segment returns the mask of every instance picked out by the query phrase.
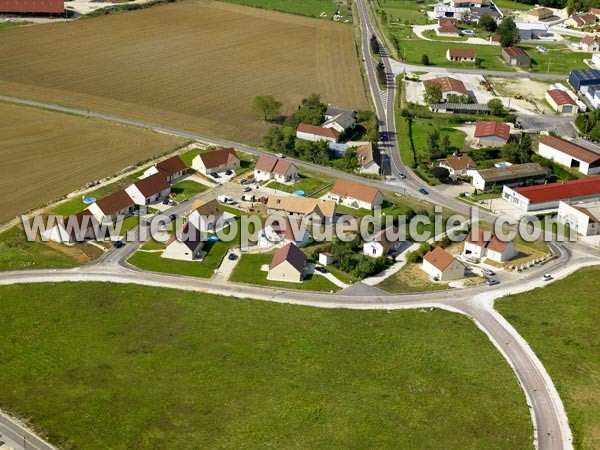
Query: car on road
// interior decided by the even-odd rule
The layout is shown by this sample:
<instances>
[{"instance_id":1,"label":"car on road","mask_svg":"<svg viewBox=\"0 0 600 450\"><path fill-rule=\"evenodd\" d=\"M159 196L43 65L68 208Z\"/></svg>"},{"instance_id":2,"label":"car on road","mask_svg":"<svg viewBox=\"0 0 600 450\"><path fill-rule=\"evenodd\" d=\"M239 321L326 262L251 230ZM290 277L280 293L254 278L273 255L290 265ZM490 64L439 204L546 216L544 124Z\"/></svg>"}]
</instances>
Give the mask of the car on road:
<instances>
[{"instance_id":1,"label":"car on road","mask_svg":"<svg viewBox=\"0 0 600 450\"><path fill-rule=\"evenodd\" d=\"M227 174L228 176L233 174L233 171L231 170L226 170L225 172L226 176Z\"/></svg>"},{"instance_id":2,"label":"car on road","mask_svg":"<svg viewBox=\"0 0 600 450\"><path fill-rule=\"evenodd\" d=\"M247 180L246 178L243 178L239 180L239 183L243 185L244 184L248 181Z\"/></svg>"},{"instance_id":3,"label":"car on road","mask_svg":"<svg viewBox=\"0 0 600 450\"><path fill-rule=\"evenodd\" d=\"M419 190L418 190L421 194L426 195L428 195L428 191L424 188L419 188Z\"/></svg>"},{"instance_id":4,"label":"car on road","mask_svg":"<svg viewBox=\"0 0 600 450\"><path fill-rule=\"evenodd\" d=\"M323 274L328 273L327 269L323 268L325 267L319 266L315 266L315 270Z\"/></svg>"},{"instance_id":5,"label":"car on road","mask_svg":"<svg viewBox=\"0 0 600 450\"><path fill-rule=\"evenodd\" d=\"M398 175L400 179L405 179L407 178L406 175L401 172L399 172Z\"/></svg>"},{"instance_id":6,"label":"car on road","mask_svg":"<svg viewBox=\"0 0 600 450\"><path fill-rule=\"evenodd\" d=\"M499 280L495 279L492 279L490 278L485 281L486 285L490 286L499 284Z\"/></svg>"},{"instance_id":7,"label":"car on road","mask_svg":"<svg viewBox=\"0 0 600 450\"><path fill-rule=\"evenodd\" d=\"M276 156L279 158L285 158L285 155L281 153L277 153Z\"/></svg>"},{"instance_id":8,"label":"car on road","mask_svg":"<svg viewBox=\"0 0 600 450\"><path fill-rule=\"evenodd\" d=\"M237 260L238 256L234 253L230 253L228 256L228 259L234 261L232 260Z\"/></svg>"},{"instance_id":9,"label":"car on road","mask_svg":"<svg viewBox=\"0 0 600 450\"><path fill-rule=\"evenodd\" d=\"M543 276L541 277L543 281L549 281L553 279L553 277L549 274L543 274L545 275L541 275Z\"/></svg>"},{"instance_id":10,"label":"car on road","mask_svg":"<svg viewBox=\"0 0 600 450\"><path fill-rule=\"evenodd\" d=\"M489 269L483 269L482 271L482 275L485 276L495 276L495 272Z\"/></svg>"},{"instance_id":11,"label":"car on road","mask_svg":"<svg viewBox=\"0 0 600 450\"><path fill-rule=\"evenodd\" d=\"M216 179L220 177L219 176L218 173L214 172L212 172L211 171L210 176Z\"/></svg>"},{"instance_id":12,"label":"car on road","mask_svg":"<svg viewBox=\"0 0 600 450\"><path fill-rule=\"evenodd\" d=\"M252 190L253 189L249 186L245 186L243 189L243 192L248 192Z\"/></svg>"},{"instance_id":13,"label":"car on road","mask_svg":"<svg viewBox=\"0 0 600 450\"><path fill-rule=\"evenodd\" d=\"M115 241L113 245L114 245L114 247L118 249L123 247L125 245L122 240L118 240L116 241Z\"/></svg>"}]
</instances>

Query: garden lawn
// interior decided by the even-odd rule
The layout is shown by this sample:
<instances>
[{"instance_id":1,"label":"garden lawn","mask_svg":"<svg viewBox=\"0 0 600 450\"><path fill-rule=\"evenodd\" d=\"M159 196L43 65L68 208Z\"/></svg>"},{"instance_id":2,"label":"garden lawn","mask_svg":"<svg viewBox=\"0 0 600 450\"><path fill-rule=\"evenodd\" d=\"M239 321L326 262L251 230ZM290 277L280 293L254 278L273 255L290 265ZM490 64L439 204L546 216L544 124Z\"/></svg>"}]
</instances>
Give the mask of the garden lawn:
<instances>
[{"instance_id":1,"label":"garden lawn","mask_svg":"<svg viewBox=\"0 0 600 450\"><path fill-rule=\"evenodd\" d=\"M55 214L66 216L76 214L90 206L82 202L82 196L77 196L51 207L50 211ZM84 197L90 197L95 198L98 200L111 194L132 184L130 177L126 177L119 180L101 187L85 194Z\"/></svg>"},{"instance_id":2,"label":"garden lawn","mask_svg":"<svg viewBox=\"0 0 600 450\"><path fill-rule=\"evenodd\" d=\"M285 184L277 182L272 182L268 184L268 188L279 190L286 192L291 193L297 190L301 190L305 192L307 196L314 192L319 190L327 185L328 183L318 179L300 175L300 179L296 183L292 184Z\"/></svg>"},{"instance_id":3,"label":"garden lawn","mask_svg":"<svg viewBox=\"0 0 600 450\"><path fill-rule=\"evenodd\" d=\"M57 249L59 244L50 243L46 244L41 242L28 242L22 228L14 227L6 231L0 233L0 271L26 269L53 268L68 268L77 266L78 264L76 259Z\"/></svg>"},{"instance_id":4,"label":"garden lawn","mask_svg":"<svg viewBox=\"0 0 600 450\"><path fill-rule=\"evenodd\" d=\"M267 280L267 276L268 272L260 270L261 266L270 263L273 257L273 252L268 253L256 254L243 254L233 271L229 280L235 282L250 284L263 285L281 288L316 291L326 291L324 292L336 291L340 289L326 278L319 275L307 275L302 283L290 283Z\"/></svg>"},{"instance_id":5,"label":"garden lawn","mask_svg":"<svg viewBox=\"0 0 600 450\"><path fill-rule=\"evenodd\" d=\"M389 22L397 21L399 20L404 23L408 21L409 23L417 25L424 25L428 23L427 16L422 10L429 10L429 5L425 3L419 4L412 0L389 0L379 4L381 10L386 12Z\"/></svg>"},{"instance_id":6,"label":"garden lawn","mask_svg":"<svg viewBox=\"0 0 600 450\"><path fill-rule=\"evenodd\" d=\"M520 44L519 47L523 48L531 57L533 66L530 71L535 72L567 74L572 70L590 68L584 63L584 59L591 59L593 53L579 52L574 52L564 45L547 45L543 43L537 45L542 45L548 49L547 53L542 53L537 50L535 45Z\"/></svg>"},{"instance_id":7,"label":"garden lawn","mask_svg":"<svg viewBox=\"0 0 600 450\"><path fill-rule=\"evenodd\" d=\"M525 399L513 372L485 335L466 317L440 310L360 311L314 308L237 299L183 291L107 283L60 283L1 287L3 334L1 341L0 402L1 408L27 421L60 449L155 449L264 448L301 449L313 448L444 449L532 449L532 427Z\"/></svg>"},{"instance_id":8,"label":"garden lawn","mask_svg":"<svg viewBox=\"0 0 600 450\"><path fill-rule=\"evenodd\" d=\"M331 0L248 0L220 0L229 3L235 3L248 6L288 13L311 17L319 17L322 12L327 13L327 19L330 21L337 9L337 3Z\"/></svg>"},{"instance_id":9,"label":"garden lawn","mask_svg":"<svg viewBox=\"0 0 600 450\"><path fill-rule=\"evenodd\" d=\"M581 269L572 275L549 285L529 292L502 298L496 301L496 307L528 342L536 354L541 360L555 384L565 406L573 434L575 448L579 449L594 450L600 448L600 336L598 332L598 319L600 315L600 268L596 267Z\"/></svg>"},{"instance_id":10,"label":"garden lawn","mask_svg":"<svg viewBox=\"0 0 600 450\"><path fill-rule=\"evenodd\" d=\"M175 194L175 200L178 202L182 202L198 194L207 190L208 188L207 186L192 180L184 180L177 183L172 186L171 192Z\"/></svg>"},{"instance_id":11,"label":"garden lawn","mask_svg":"<svg viewBox=\"0 0 600 450\"><path fill-rule=\"evenodd\" d=\"M448 153L450 156L454 151L463 149L466 135L461 131L455 129L448 125L448 120L444 118L419 118L412 121L412 137L415 148L417 152L421 151L427 147L427 135L436 129L440 132L440 135L447 134L450 140L450 147Z\"/></svg>"},{"instance_id":12,"label":"garden lawn","mask_svg":"<svg viewBox=\"0 0 600 450\"><path fill-rule=\"evenodd\" d=\"M421 269L421 263L407 263L403 268L375 286L387 292L394 293L418 292L444 290L449 289L448 284L441 282L433 282L426 273Z\"/></svg>"}]
</instances>

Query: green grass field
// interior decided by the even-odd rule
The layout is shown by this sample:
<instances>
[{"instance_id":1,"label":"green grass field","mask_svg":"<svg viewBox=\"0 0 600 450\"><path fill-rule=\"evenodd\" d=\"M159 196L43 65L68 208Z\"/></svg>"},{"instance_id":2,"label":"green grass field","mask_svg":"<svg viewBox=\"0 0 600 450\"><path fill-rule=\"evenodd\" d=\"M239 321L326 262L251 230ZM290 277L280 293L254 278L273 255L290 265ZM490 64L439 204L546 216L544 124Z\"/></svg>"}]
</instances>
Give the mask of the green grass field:
<instances>
[{"instance_id":1,"label":"green grass field","mask_svg":"<svg viewBox=\"0 0 600 450\"><path fill-rule=\"evenodd\" d=\"M171 192L176 194L175 199L177 202L181 202L190 198L198 194L207 190L208 188L207 186L191 180L185 180L177 183L172 186Z\"/></svg>"},{"instance_id":2,"label":"green grass field","mask_svg":"<svg viewBox=\"0 0 600 450\"><path fill-rule=\"evenodd\" d=\"M43 268L68 268L78 266L76 260L44 243L27 241L24 231L20 228L14 227L4 232L0 233L0 271Z\"/></svg>"},{"instance_id":3,"label":"green grass field","mask_svg":"<svg viewBox=\"0 0 600 450\"><path fill-rule=\"evenodd\" d=\"M26 420L61 449L148 449L269 448L292 449L322 448L435 449L532 449L532 427L524 396L510 368L481 331L468 318L439 310L365 311L331 310L235 299L188 292L129 285L62 283L0 287L3 326L0 403L2 409Z\"/></svg>"},{"instance_id":4,"label":"green grass field","mask_svg":"<svg viewBox=\"0 0 600 450\"><path fill-rule=\"evenodd\" d=\"M280 190L286 192L291 193L297 190L302 190L308 195L326 186L329 183L320 179L308 177L300 174L300 179L296 183L292 184L284 184L277 182L273 182L269 183L268 187L273 189Z\"/></svg>"},{"instance_id":5,"label":"green grass field","mask_svg":"<svg viewBox=\"0 0 600 450\"><path fill-rule=\"evenodd\" d=\"M462 150L464 146L466 135L462 131L452 128L448 122L448 119L442 117L440 118L419 118L413 121L412 126L412 136L415 149L419 152L427 147L427 135L431 132L436 129L442 134L447 134L450 140L450 147L449 151L450 155L454 150Z\"/></svg>"},{"instance_id":6,"label":"green grass field","mask_svg":"<svg viewBox=\"0 0 600 450\"><path fill-rule=\"evenodd\" d=\"M387 0L387 1L380 3L380 9L385 11L388 17L388 21L391 22L399 21L403 23L409 23L417 25L423 25L428 23L427 16L422 10L427 10L429 5L425 4L417 4L416 2L409 0Z\"/></svg>"},{"instance_id":7,"label":"green grass field","mask_svg":"<svg viewBox=\"0 0 600 450\"><path fill-rule=\"evenodd\" d=\"M335 285L323 276L315 275L308 275L302 283L290 283L267 280L267 273L260 270L261 266L271 262L273 256L272 252L262 254L246 254L242 255L238 263L234 269L230 277L229 281L251 284L270 286L282 288L303 290L316 291L338 291L339 287Z\"/></svg>"},{"instance_id":8,"label":"green grass field","mask_svg":"<svg viewBox=\"0 0 600 450\"><path fill-rule=\"evenodd\" d=\"M76 214L89 206L82 201L82 196L71 198L60 204L54 206L50 208L52 213L67 216L74 214ZM111 194L132 184L131 178L127 177L101 187L85 194L85 197L93 197L97 199L100 199Z\"/></svg>"},{"instance_id":9,"label":"green grass field","mask_svg":"<svg viewBox=\"0 0 600 450\"><path fill-rule=\"evenodd\" d=\"M529 343L548 371L565 405L574 437L575 448L591 450L600 448L600 337L597 324L600 313L600 299L597 294L600 289L600 270L597 266L592 268L582 269L565 279L556 282L544 288L500 299L496 303L496 307Z\"/></svg>"},{"instance_id":10,"label":"green grass field","mask_svg":"<svg viewBox=\"0 0 600 450\"><path fill-rule=\"evenodd\" d=\"M506 12L510 12L510 10L515 10L526 11L532 9L534 5L529 5L525 4L512 0L494 0L494 2L498 7Z\"/></svg>"},{"instance_id":11,"label":"green grass field","mask_svg":"<svg viewBox=\"0 0 600 450\"><path fill-rule=\"evenodd\" d=\"M322 12L327 13L327 19L331 19L337 8L337 4L331 0L248 0L219 0L229 3L234 3L264 9L311 17L319 17Z\"/></svg>"},{"instance_id":12,"label":"green grass field","mask_svg":"<svg viewBox=\"0 0 600 450\"><path fill-rule=\"evenodd\" d=\"M558 73L567 74L572 70L590 68L582 61L585 59L591 59L593 53L578 52L574 52L564 45L542 45L549 50L545 53L541 53L536 49L536 45L521 44L518 46L522 48L528 53L532 59L533 66L530 71L532 72L553 73Z\"/></svg>"}]
</instances>

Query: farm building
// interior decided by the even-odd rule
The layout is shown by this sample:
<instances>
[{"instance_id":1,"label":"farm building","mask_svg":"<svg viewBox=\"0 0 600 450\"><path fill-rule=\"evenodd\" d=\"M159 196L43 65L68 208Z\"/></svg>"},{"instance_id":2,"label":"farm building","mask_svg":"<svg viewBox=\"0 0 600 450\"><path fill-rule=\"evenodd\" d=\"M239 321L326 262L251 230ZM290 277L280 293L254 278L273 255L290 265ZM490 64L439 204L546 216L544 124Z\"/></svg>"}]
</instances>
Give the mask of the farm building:
<instances>
[{"instance_id":1,"label":"farm building","mask_svg":"<svg viewBox=\"0 0 600 450\"><path fill-rule=\"evenodd\" d=\"M324 127L306 124L300 124L297 129L296 136L297 138L315 142L319 141L338 142L341 134L340 132L333 128L324 128Z\"/></svg>"},{"instance_id":2,"label":"farm building","mask_svg":"<svg viewBox=\"0 0 600 450\"><path fill-rule=\"evenodd\" d=\"M541 7L540 7L529 10L527 14L527 19L531 21L545 20L550 18L554 15L553 11L547 8Z\"/></svg>"},{"instance_id":3,"label":"farm building","mask_svg":"<svg viewBox=\"0 0 600 450\"><path fill-rule=\"evenodd\" d=\"M473 178L472 183L475 188L481 190L486 190L498 186L521 186L527 183L533 183L535 184L544 183L550 174L549 170L536 163L527 163L525 164L516 164L506 167L497 167L471 172Z\"/></svg>"},{"instance_id":4,"label":"farm building","mask_svg":"<svg viewBox=\"0 0 600 450\"><path fill-rule=\"evenodd\" d=\"M519 35L519 39L523 41L538 39L540 38L549 36L548 27L547 25L539 23L516 23L517 29Z\"/></svg>"},{"instance_id":5,"label":"farm building","mask_svg":"<svg viewBox=\"0 0 600 450\"><path fill-rule=\"evenodd\" d=\"M451 281L464 278L464 267L452 254L440 247L436 247L425 255L424 255L423 260L422 269L435 280L440 281Z\"/></svg>"},{"instance_id":6,"label":"farm building","mask_svg":"<svg viewBox=\"0 0 600 450\"><path fill-rule=\"evenodd\" d=\"M475 144L481 147L500 147L506 144L510 138L510 126L504 123L496 121L481 121L476 124L474 135L475 140Z\"/></svg>"},{"instance_id":7,"label":"farm building","mask_svg":"<svg viewBox=\"0 0 600 450\"><path fill-rule=\"evenodd\" d=\"M263 181L274 180L281 183L294 183L298 177L298 172L297 167L293 163L283 159L270 156L261 156L257 162L254 169L254 176L257 181Z\"/></svg>"},{"instance_id":8,"label":"farm building","mask_svg":"<svg viewBox=\"0 0 600 450\"><path fill-rule=\"evenodd\" d=\"M600 36L596 35L585 35L580 42L580 46L582 50L589 52L596 52L600 51Z\"/></svg>"},{"instance_id":9,"label":"farm building","mask_svg":"<svg viewBox=\"0 0 600 450\"><path fill-rule=\"evenodd\" d=\"M8 13L19 14L29 13L32 14L64 14L65 10L64 5L64 0L0 0L0 14Z\"/></svg>"},{"instance_id":10,"label":"farm building","mask_svg":"<svg viewBox=\"0 0 600 450\"><path fill-rule=\"evenodd\" d=\"M230 170L234 171L240 169L240 161L236 151L232 148L219 148L211 151L200 153L192 160L192 168L204 175L207 175L214 172L217 173L221 173Z\"/></svg>"},{"instance_id":11,"label":"farm building","mask_svg":"<svg viewBox=\"0 0 600 450\"><path fill-rule=\"evenodd\" d=\"M590 102L594 108L600 108L600 83L595 85L591 85L583 86L580 91ZM600 60L600 55L599 58Z\"/></svg>"},{"instance_id":12,"label":"farm building","mask_svg":"<svg viewBox=\"0 0 600 450\"><path fill-rule=\"evenodd\" d=\"M377 258L388 254L400 248L403 241L399 238L398 229L394 227L389 227L379 231L367 239L363 246L363 253L367 256ZM394 237L398 236L398 238Z\"/></svg>"},{"instance_id":13,"label":"farm building","mask_svg":"<svg viewBox=\"0 0 600 450\"><path fill-rule=\"evenodd\" d=\"M481 8L484 1L480 0L451 0L450 2L450 6L457 8Z\"/></svg>"},{"instance_id":14,"label":"farm building","mask_svg":"<svg viewBox=\"0 0 600 450\"><path fill-rule=\"evenodd\" d=\"M539 143L538 153L542 156L564 166L578 169L582 174L589 175L600 173L600 147L591 144L581 145L577 143L553 136L544 136Z\"/></svg>"},{"instance_id":15,"label":"farm building","mask_svg":"<svg viewBox=\"0 0 600 450\"><path fill-rule=\"evenodd\" d=\"M507 47L502 49L502 57L509 65L518 66L525 66L530 65L531 59L527 53L522 49L518 47Z\"/></svg>"},{"instance_id":16,"label":"farm building","mask_svg":"<svg viewBox=\"0 0 600 450\"><path fill-rule=\"evenodd\" d=\"M161 257L171 259L187 261L191 261L199 259L202 254L203 242L201 238L201 233L192 223L187 222L176 231L167 242L165 249L161 255Z\"/></svg>"},{"instance_id":17,"label":"farm building","mask_svg":"<svg viewBox=\"0 0 600 450\"><path fill-rule=\"evenodd\" d=\"M152 166L146 170L140 178L146 178L157 173L161 173L166 178L169 183L172 183L186 173L187 167L183 161L179 156L175 155Z\"/></svg>"},{"instance_id":18,"label":"farm building","mask_svg":"<svg viewBox=\"0 0 600 450\"><path fill-rule=\"evenodd\" d=\"M107 219L113 222L117 220L119 216L124 217L131 215L134 210L134 203L132 199L125 190L120 190L94 202L87 208L99 222L105 222Z\"/></svg>"},{"instance_id":19,"label":"farm building","mask_svg":"<svg viewBox=\"0 0 600 450\"><path fill-rule=\"evenodd\" d=\"M305 254L296 246L292 243L288 243L287 245L275 251L269 267L267 279L272 281L293 282L302 282L307 258Z\"/></svg>"},{"instance_id":20,"label":"farm building","mask_svg":"<svg viewBox=\"0 0 600 450\"><path fill-rule=\"evenodd\" d=\"M306 216L308 220L314 221L318 221L323 224L328 224L332 222L335 215L336 203L330 200L310 198L311 197L289 196L284 196L270 195L266 205L268 214L277 214L289 217L295 219L302 219Z\"/></svg>"},{"instance_id":21,"label":"farm building","mask_svg":"<svg viewBox=\"0 0 600 450\"><path fill-rule=\"evenodd\" d=\"M511 188L504 185L502 197L506 200L520 209L526 212L537 211L551 209L557 209L560 201L570 202L591 201L600 201L600 178L586 178L582 179L527 187Z\"/></svg>"},{"instance_id":22,"label":"farm building","mask_svg":"<svg viewBox=\"0 0 600 450\"><path fill-rule=\"evenodd\" d=\"M88 239L92 239L96 237L95 229L99 224L95 217L88 209L72 215L63 220L58 220L55 226L41 233L42 240L49 240L60 243L69 244L73 244L77 242L82 242Z\"/></svg>"},{"instance_id":23,"label":"farm building","mask_svg":"<svg viewBox=\"0 0 600 450\"><path fill-rule=\"evenodd\" d=\"M465 114L485 114L489 115L491 111L487 104L479 103L462 103L445 102L429 105L430 111L435 112L442 113Z\"/></svg>"},{"instance_id":24,"label":"farm building","mask_svg":"<svg viewBox=\"0 0 600 450\"><path fill-rule=\"evenodd\" d=\"M453 181L460 177L468 175L468 170L473 170L477 168L477 164L473 161L471 157L467 156L462 156L460 157L455 157L440 159L439 162L439 166L445 168L449 171L450 177Z\"/></svg>"},{"instance_id":25,"label":"farm building","mask_svg":"<svg viewBox=\"0 0 600 450\"><path fill-rule=\"evenodd\" d=\"M369 143L357 148L356 153L360 173L363 173L376 175L380 174L381 168L381 157L379 149L372 144L373 143Z\"/></svg>"},{"instance_id":26,"label":"farm building","mask_svg":"<svg viewBox=\"0 0 600 450\"><path fill-rule=\"evenodd\" d=\"M196 229L205 232L213 232L223 228L225 222L223 209L216 199L208 201L197 199L193 204L187 218L188 222L193 224Z\"/></svg>"},{"instance_id":27,"label":"farm building","mask_svg":"<svg viewBox=\"0 0 600 450\"><path fill-rule=\"evenodd\" d=\"M449 61L466 62L474 62L476 59L476 51L471 49L467 49L449 48L446 53L446 57Z\"/></svg>"},{"instance_id":28,"label":"farm building","mask_svg":"<svg viewBox=\"0 0 600 450\"><path fill-rule=\"evenodd\" d=\"M597 17L593 14L589 13L585 13L587 14L575 15L572 16L564 22L566 25L577 28L583 28L594 25L597 21Z\"/></svg>"},{"instance_id":29,"label":"farm building","mask_svg":"<svg viewBox=\"0 0 600 450\"><path fill-rule=\"evenodd\" d=\"M441 4L436 4L434 7L434 14L436 19L443 18L453 18L459 20L461 20L464 14L470 14L470 8L460 8L448 6Z\"/></svg>"},{"instance_id":30,"label":"farm building","mask_svg":"<svg viewBox=\"0 0 600 450\"><path fill-rule=\"evenodd\" d=\"M142 179L127 187L125 190L136 205L147 205L151 203L167 197L171 190L171 186L166 179L161 173L157 173L146 178Z\"/></svg>"},{"instance_id":31,"label":"farm building","mask_svg":"<svg viewBox=\"0 0 600 450\"><path fill-rule=\"evenodd\" d=\"M581 203L574 206L568 202L560 201L558 209L557 218L558 222L567 226L579 234L586 236L596 235L600 234L600 202Z\"/></svg>"},{"instance_id":32,"label":"farm building","mask_svg":"<svg viewBox=\"0 0 600 450\"><path fill-rule=\"evenodd\" d=\"M423 86L426 91L430 86L437 84L439 85L442 93L442 97L445 102L449 95L468 96L468 92L463 82L457 79L445 76L447 77L442 77L426 80L423 82Z\"/></svg>"},{"instance_id":33,"label":"farm building","mask_svg":"<svg viewBox=\"0 0 600 450\"><path fill-rule=\"evenodd\" d=\"M560 113L569 114L578 114L578 107L576 101L565 91L558 89L551 89L546 92L545 98L554 110Z\"/></svg>"},{"instance_id":34,"label":"farm building","mask_svg":"<svg viewBox=\"0 0 600 450\"><path fill-rule=\"evenodd\" d=\"M373 208L381 206L383 202L383 194L378 189L358 183L342 179L338 179L327 196L328 199L352 208L360 209L360 208L372 210Z\"/></svg>"},{"instance_id":35,"label":"farm building","mask_svg":"<svg viewBox=\"0 0 600 450\"><path fill-rule=\"evenodd\" d=\"M466 256L481 259L489 259L499 263L502 263L514 258L518 253L514 244L512 241L503 241L491 233L488 237L483 230L471 230L465 239L463 253Z\"/></svg>"},{"instance_id":36,"label":"farm building","mask_svg":"<svg viewBox=\"0 0 600 450\"><path fill-rule=\"evenodd\" d=\"M454 25L442 25L444 26L440 26L435 29L436 33L439 36L452 37L459 37L461 33L459 29Z\"/></svg>"},{"instance_id":37,"label":"farm building","mask_svg":"<svg viewBox=\"0 0 600 450\"><path fill-rule=\"evenodd\" d=\"M352 110L348 110L332 107L330 104L327 108L325 115L325 121L322 126L325 128L332 128L336 130L340 133L354 128L356 124L356 112Z\"/></svg>"},{"instance_id":38,"label":"farm building","mask_svg":"<svg viewBox=\"0 0 600 450\"><path fill-rule=\"evenodd\" d=\"M581 91L584 86L595 85L600 85L600 70L592 69L585 69L581 70L572 70L569 75L568 81L571 86L577 91Z\"/></svg>"}]
</instances>

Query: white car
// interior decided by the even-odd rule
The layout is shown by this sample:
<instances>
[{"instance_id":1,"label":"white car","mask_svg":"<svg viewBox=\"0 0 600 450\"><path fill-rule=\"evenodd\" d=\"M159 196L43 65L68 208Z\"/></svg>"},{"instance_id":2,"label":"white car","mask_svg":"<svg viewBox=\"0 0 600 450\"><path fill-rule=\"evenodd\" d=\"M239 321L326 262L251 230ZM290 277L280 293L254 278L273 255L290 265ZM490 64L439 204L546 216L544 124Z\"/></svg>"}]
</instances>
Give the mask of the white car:
<instances>
[{"instance_id":1,"label":"white car","mask_svg":"<svg viewBox=\"0 0 600 450\"><path fill-rule=\"evenodd\" d=\"M275 155L279 158L285 158L285 154L284 156L282 153L278 153Z\"/></svg>"},{"instance_id":2,"label":"white car","mask_svg":"<svg viewBox=\"0 0 600 450\"><path fill-rule=\"evenodd\" d=\"M542 276L542 281L548 281L552 280L552 276L549 274L545 274L543 275Z\"/></svg>"}]
</instances>

